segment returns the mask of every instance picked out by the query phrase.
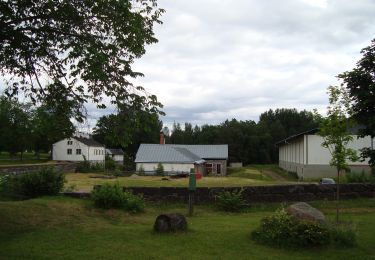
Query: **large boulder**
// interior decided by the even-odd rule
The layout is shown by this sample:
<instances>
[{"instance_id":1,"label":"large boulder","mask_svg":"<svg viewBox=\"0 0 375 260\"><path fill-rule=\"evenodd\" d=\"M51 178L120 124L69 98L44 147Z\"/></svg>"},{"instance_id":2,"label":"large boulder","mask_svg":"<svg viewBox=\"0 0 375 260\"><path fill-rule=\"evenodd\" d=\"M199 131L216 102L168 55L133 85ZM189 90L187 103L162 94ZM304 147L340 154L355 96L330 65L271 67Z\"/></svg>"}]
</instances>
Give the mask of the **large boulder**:
<instances>
[{"instance_id":1,"label":"large boulder","mask_svg":"<svg viewBox=\"0 0 375 260\"><path fill-rule=\"evenodd\" d=\"M168 214L162 214L157 217L154 226L154 230L159 233L163 233L181 231L186 231L187 227L187 223L186 218L182 214L176 213L172 213Z\"/></svg>"},{"instance_id":2,"label":"large boulder","mask_svg":"<svg viewBox=\"0 0 375 260\"><path fill-rule=\"evenodd\" d=\"M325 217L323 213L317 209L304 202L299 202L291 205L286 209L286 212L297 219L300 220L310 221L320 223L325 223L326 221Z\"/></svg>"}]
</instances>

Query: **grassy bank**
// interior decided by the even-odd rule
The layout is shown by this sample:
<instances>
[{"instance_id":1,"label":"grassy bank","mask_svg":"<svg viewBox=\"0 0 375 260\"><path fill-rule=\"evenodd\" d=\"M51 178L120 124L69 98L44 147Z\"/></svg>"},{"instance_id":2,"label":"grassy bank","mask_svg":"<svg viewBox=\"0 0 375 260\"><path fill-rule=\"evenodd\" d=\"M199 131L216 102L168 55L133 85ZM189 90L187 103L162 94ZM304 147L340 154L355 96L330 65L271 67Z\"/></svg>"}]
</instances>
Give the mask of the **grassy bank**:
<instances>
[{"instance_id":1,"label":"grassy bank","mask_svg":"<svg viewBox=\"0 0 375 260\"><path fill-rule=\"evenodd\" d=\"M84 191L91 191L94 185L99 185L105 183L110 183L119 182L120 186L133 187L188 187L188 178L180 178L178 179L168 178L168 180L163 180L163 177L157 176L142 176L118 177L113 179L97 178L89 178L95 176L104 176L101 174L88 174L72 173L66 175L67 182L65 187L74 187L75 190ZM239 187L257 185L279 184L279 182L268 179L270 178L260 179L254 179L250 178L229 176L230 177L204 177L200 180L197 181L197 187Z\"/></svg>"},{"instance_id":2,"label":"grassy bank","mask_svg":"<svg viewBox=\"0 0 375 260\"><path fill-rule=\"evenodd\" d=\"M269 259L273 258L284 259L369 259L375 257L375 249L373 245L375 238L375 200L371 199L342 202L343 206L343 219L354 221L358 228L358 247L352 248L342 248L328 247L324 248L287 250L267 247L256 244L249 238L250 232L258 226L261 218L270 213L279 205L274 204L257 206L244 213L232 214L219 212L210 206L197 206L194 217L188 218L189 231L185 233L158 235L152 232L152 227L157 214L164 212L175 212L186 213L186 205L148 205L144 214L132 215L119 210L111 210L105 211L92 208L91 201L58 197L46 197L27 201L9 202L0 202L0 250L2 259ZM330 219L334 219L334 202L314 202L313 204L322 210Z\"/></svg>"}]
</instances>

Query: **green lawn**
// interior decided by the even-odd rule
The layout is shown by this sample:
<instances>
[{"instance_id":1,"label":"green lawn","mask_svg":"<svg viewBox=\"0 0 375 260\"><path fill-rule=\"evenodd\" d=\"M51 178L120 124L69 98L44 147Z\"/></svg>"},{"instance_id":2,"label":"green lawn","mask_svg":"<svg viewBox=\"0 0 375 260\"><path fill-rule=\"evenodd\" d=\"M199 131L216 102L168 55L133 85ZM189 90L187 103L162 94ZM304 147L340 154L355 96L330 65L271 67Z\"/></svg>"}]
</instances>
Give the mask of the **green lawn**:
<instances>
[{"instance_id":1,"label":"green lawn","mask_svg":"<svg viewBox=\"0 0 375 260\"><path fill-rule=\"evenodd\" d=\"M227 177L213 177L215 176L204 177L200 180L197 180L197 187L240 187L258 185L287 184L292 183L296 183L295 179L274 180L263 172L268 171L272 171L277 173L277 166L273 165L254 165L240 168L230 169L229 168ZM114 179L110 179L90 178L90 176L103 176L103 174L93 173L92 174L88 173L83 174L81 173L71 173L66 175L67 182L65 186L66 188L70 187L74 187L75 190L84 191L91 191L94 185L99 185L105 183L119 182L121 186L132 187L188 187L188 178L175 179L168 177L168 180L163 180L163 177L159 176L136 176L136 175L124 177L118 177Z\"/></svg>"},{"instance_id":2,"label":"green lawn","mask_svg":"<svg viewBox=\"0 0 375 260\"><path fill-rule=\"evenodd\" d=\"M21 154L19 153L13 156L10 156L10 154L6 152L1 152L0 155L0 166L18 165L23 164L31 164L44 163L48 161L49 159L49 155L45 153L41 153L39 156L39 160L35 155L35 153L24 153L21 161Z\"/></svg>"},{"instance_id":3,"label":"green lawn","mask_svg":"<svg viewBox=\"0 0 375 260\"><path fill-rule=\"evenodd\" d=\"M250 238L250 232L258 226L261 218L270 213L279 205L273 204L255 206L246 213L233 214L218 212L213 207L205 205L197 206L194 217L188 218L189 231L185 233L159 235L152 232L152 226L157 215L163 212L175 212L186 213L186 205L168 205L148 204L145 213L132 215L119 210L102 210L94 209L90 201L60 197L47 197L32 200L13 202L0 202L0 259L7 259L271 259L275 258L284 259L375 259L375 199L348 201L343 202L343 219L353 221L357 224L359 245L354 248L337 248L333 247L291 250L272 248L254 243ZM313 204L327 214L330 219L334 219L334 202L314 202Z\"/></svg>"},{"instance_id":4,"label":"green lawn","mask_svg":"<svg viewBox=\"0 0 375 260\"><path fill-rule=\"evenodd\" d=\"M90 178L90 176L102 176L102 174L76 173L71 173L66 175L67 183L65 184L65 188L73 186L75 190L82 191L91 191L94 185L99 185L105 183L110 183L119 182L120 186L133 187L188 187L188 178L173 179L169 177L169 180L162 180L163 177L157 176L152 176L118 177L114 179L110 179ZM267 179L253 179L245 177L234 177L231 176L227 177L204 177L200 180L197 180L197 187L239 187L255 185L259 185L278 184L278 182ZM285 183L292 183L290 182L282 182Z\"/></svg>"}]
</instances>

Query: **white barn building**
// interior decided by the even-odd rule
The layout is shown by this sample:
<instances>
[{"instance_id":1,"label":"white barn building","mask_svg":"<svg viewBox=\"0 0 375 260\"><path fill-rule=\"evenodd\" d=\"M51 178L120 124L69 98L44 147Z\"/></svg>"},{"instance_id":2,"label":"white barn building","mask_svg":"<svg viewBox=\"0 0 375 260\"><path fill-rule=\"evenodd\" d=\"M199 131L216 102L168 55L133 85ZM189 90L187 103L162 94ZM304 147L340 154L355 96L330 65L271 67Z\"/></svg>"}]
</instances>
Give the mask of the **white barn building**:
<instances>
[{"instance_id":1,"label":"white barn building","mask_svg":"<svg viewBox=\"0 0 375 260\"><path fill-rule=\"evenodd\" d=\"M136 155L135 163L137 171L143 168L146 174L155 174L155 171L159 163L163 164L165 174L170 174L189 173L199 168L199 171L203 174L212 173L212 174L224 176L227 171L228 149L228 145L194 145L172 144L164 144L164 138L160 144L141 144Z\"/></svg>"},{"instance_id":2,"label":"white barn building","mask_svg":"<svg viewBox=\"0 0 375 260\"><path fill-rule=\"evenodd\" d=\"M101 144L94 140L90 138L80 137L70 137L72 138L67 138L53 144L52 155L53 160L60 161L73 161L75 162L80 161L84 161L84 159L92 163L105 163L105 147Z\"/></svg>"},{"instance_id":3,"label":"white barn building","mask_svg":"<svg viewBox=\"0 0 375 260\"><path fill-rule=\"evenodd\" d=\"M330 166L331 154L327 148L322 147L323 138L317 134L319 130L318 128L295 135L291 136L277 143L279 151L279 167L287 171L296 173L300 179L312 179L326 177L335 177L337 174L335 167ZM353 134L353 141L348 144L348 147L356 150L359 156L361 148L374 147L374 140L369 136L359 139L357 135ZM353 162L349 161L348 164L352 172L360 172L363 170L366 172L370 172L370 167L367 160L362 162L360 161Z\"/></svg>"}]
</instances>

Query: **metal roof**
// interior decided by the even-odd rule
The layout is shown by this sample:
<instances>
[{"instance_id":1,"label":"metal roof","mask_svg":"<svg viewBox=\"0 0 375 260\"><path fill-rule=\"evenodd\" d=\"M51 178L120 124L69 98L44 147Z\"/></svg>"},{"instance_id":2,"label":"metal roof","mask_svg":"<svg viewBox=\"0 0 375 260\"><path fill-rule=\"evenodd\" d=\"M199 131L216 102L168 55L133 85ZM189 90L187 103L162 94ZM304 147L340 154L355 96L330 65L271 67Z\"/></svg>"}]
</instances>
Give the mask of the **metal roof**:
<instances>
[{"instance_id":1,"label":"metal roof","mask_svg":"<svg viewBox=\"0 0 375 260\"><path fill-rule=\"evenodd\" d=\"M88 146L93 147L104 147L104 145L102 145L102 144L98 142L93 139L89 138L91 139L80 137L73 137L70 139L75 139L80 142Z\"/></svg>"},{"instance_id":2,"label":"metal roof","mask_svg":"<svg viewBox=\"0 0 375 260\"><path fill-rule=\"evenodd\" d=\"M205 159L228 159L228 145L193 145L171 144L141 144L136 155L135 163L144 162L161 162L168 163L166 162L181 163L193 163L200 160Z\"/></svg>"},{"instance_id":3,"label":"metal roof","mask_svg":"<svg viewBox=\"0 0 375 260\"><path fill-rule=\"evenodd\" d=\"M287 144L291 141L305 135L310 135L315 134L319 132L319 128L315 128L295 135L293 135L276 143L275 145L278 146L285 144ZM352 134L353 135L357 135L360 131L361 130L365 128L365 126L361 125L357 125L347 129L348 133Z\"/></svg>"},{"instance_id":4,"label":"metal roof","mask_svg":"<svg viewBox=\"0 0 375 260\"><path fill-rule=\"evenodd\" d=\"M106 154L115 155L123 155L124 153L122 149L117 149L107 148L106 150Z\"/></svg>"}]
</instances>

